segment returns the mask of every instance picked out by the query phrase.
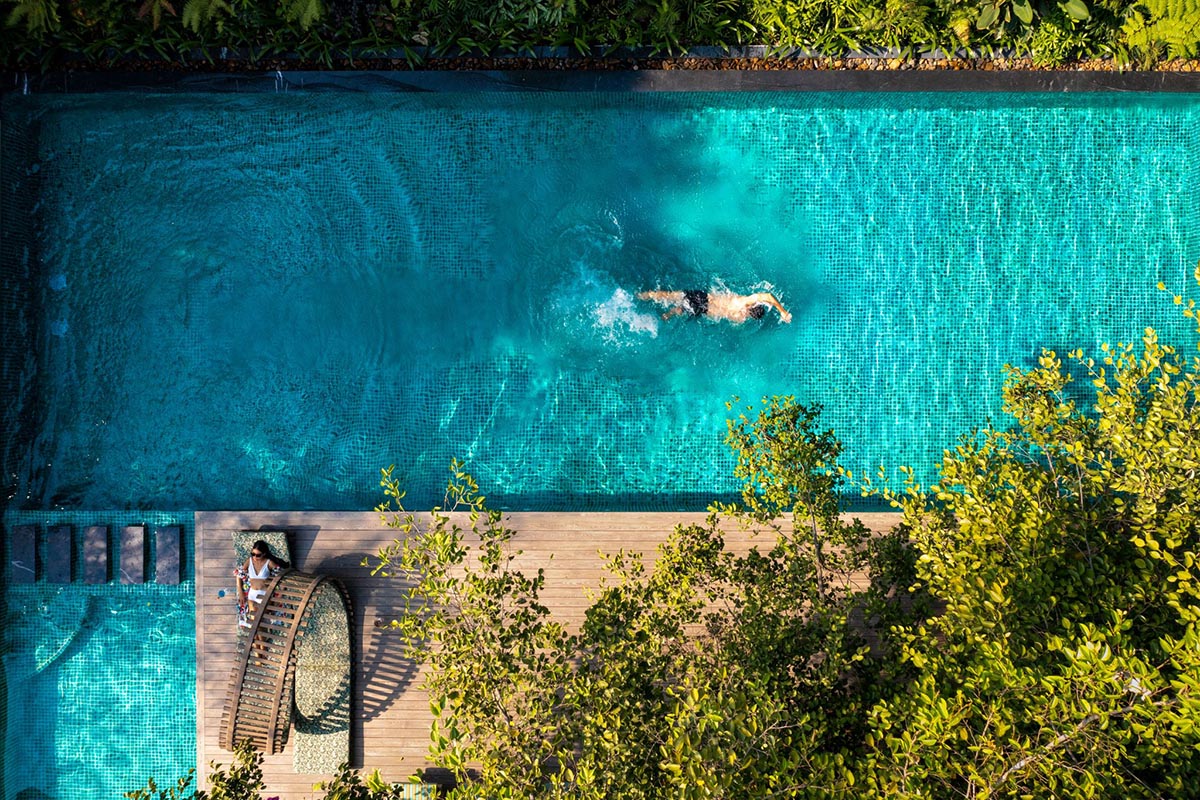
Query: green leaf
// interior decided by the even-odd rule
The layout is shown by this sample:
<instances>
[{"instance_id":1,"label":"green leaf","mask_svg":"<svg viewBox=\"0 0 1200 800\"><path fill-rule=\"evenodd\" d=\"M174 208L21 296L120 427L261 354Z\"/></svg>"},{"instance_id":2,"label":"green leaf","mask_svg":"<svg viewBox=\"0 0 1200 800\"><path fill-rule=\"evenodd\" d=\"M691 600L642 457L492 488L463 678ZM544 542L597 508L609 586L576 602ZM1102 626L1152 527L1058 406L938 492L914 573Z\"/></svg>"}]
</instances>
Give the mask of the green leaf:
<instances>
[{"instance_id":1,"label":"green leaf","mask_svg":"<svg viewBox=\"0 0 1200 800\"><path fill-rule=\"evenodd\" d=\"M1087 20L1090 16L1090 12L1086 4L1083 0L1066 0L1066 2L1060 4L1060 8L1072 18L1077 21L1082 21Z\"/></svg>"},{"instance_id":2,"label":"green leaf","mask_svg":"<svg viewBox=\"0 0 1200 800\"><path fill-rule=\"evenodd\" d=\"M1028 25L1032 22L1033 16L1033 8L1031 4L1028 0L1014 0L1013 5L1013 9L1015 14L1024 24Z\"/></svg>"},{"instance_id":3,"label":"green leaf","mask_svg":"<svg viewBox=\"0 0 1200 800\"><path fill-rule=\"evenodd\" d=\"M989 4L982 7L980 14L976 22L977 27L982 30L990 29L994 25L998 18L999 12L999 6Z\"/></svg>"}]
</instances>

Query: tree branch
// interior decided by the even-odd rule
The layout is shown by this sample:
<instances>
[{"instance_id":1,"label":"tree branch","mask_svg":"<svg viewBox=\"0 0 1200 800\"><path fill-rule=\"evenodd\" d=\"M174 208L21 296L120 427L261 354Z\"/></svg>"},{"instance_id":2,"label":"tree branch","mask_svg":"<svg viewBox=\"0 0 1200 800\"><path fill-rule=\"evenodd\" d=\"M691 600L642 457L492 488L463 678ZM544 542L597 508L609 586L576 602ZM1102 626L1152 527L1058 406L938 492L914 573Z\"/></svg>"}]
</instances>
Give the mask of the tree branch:
<instances>
[{"instance_id":1,"label":"tree branch","mask_svg":"<svg viewBox=\"0 0 1200 800\"><path fill-rule=\"evenodd\" d=\"M1088 714L1070 730L1059 735L1038 753L1033 753L1022 758L1002 772L998 779L988 787L988 796L992 795L1014 775L1037 762L1043 760L1055 751L1064 747L1086 729L1106 717L1111 720L1123 716L1146 704L1135 702L1104 715L1097 713ZM1149 703L1152 707L1163 708L1171 704L1171 701L1162 700Z\"/></svg>"}]
</instances>

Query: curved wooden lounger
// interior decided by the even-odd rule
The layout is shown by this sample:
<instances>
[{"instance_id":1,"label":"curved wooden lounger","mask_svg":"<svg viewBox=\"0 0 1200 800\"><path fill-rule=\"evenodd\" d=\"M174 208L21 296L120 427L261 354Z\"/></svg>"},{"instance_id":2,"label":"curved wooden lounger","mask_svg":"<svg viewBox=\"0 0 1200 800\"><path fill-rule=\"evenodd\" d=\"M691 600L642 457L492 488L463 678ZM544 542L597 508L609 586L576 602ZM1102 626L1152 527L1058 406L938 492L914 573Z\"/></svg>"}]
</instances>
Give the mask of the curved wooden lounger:
<instances>
[{"instance_id":1,"label":"curved wooden lounger","mask_svg":"<svg viewBox=\"0 0 1200 800\"><path fill-rule=\"evenodd\" d=\"M311 615L311 601L322 587L333 587L341 597L348 614L349 600L342 585L332 578L288 570L276 577L267 587L267 600L259 606L252 623L246 644L232 673L222 716L219 743L222 748L231 750L242 741L250 741L253 747L268 754L280 754L287 742L292 720L294 683L297 650L303 648L303 637Z\"/></svg>"}]
</instances>

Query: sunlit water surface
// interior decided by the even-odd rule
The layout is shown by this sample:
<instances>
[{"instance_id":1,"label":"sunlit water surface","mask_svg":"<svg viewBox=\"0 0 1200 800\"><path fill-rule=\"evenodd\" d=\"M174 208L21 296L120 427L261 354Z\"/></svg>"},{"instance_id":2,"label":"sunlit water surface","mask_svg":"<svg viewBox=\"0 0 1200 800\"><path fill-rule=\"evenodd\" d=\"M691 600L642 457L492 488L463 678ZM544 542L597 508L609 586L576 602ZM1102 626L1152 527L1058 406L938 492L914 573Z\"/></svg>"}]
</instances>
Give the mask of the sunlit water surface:
<instances>
[{"instance_id":1,"label":"sunlit water surface","mask_svg":"<svg viewBox=\"0 0 1200 800\"><path fill-rule=\"evenodd\" d=\"M1183 290L1199 253L1198 101L1150 96L887 94L438 94L142 95L9 97L3 125L36 137L19 189L36 188L34 256L40 304L18 312L35 337L37 379L17 402L34 434L5 468L17 483L17 502L28 508L370 508L378 501L378 469L393 463L414 507L437 503L451 457L462 458L495 505L528 509L703 508L709 497L737 489L723 437L729 398L784 394L825 405L824 421L846 443L845 464L859 473L911 464L927 482L943 449L973 427L999 418L1003 364L1030 365L1042 347L1092 349L1156 325L1178 339L1185 329L1156 282ZM796 316L790 327L772 315L741 327L683 318L664 323L635 292L652 287L774 292Z\"/></svg>"}]
</instances>

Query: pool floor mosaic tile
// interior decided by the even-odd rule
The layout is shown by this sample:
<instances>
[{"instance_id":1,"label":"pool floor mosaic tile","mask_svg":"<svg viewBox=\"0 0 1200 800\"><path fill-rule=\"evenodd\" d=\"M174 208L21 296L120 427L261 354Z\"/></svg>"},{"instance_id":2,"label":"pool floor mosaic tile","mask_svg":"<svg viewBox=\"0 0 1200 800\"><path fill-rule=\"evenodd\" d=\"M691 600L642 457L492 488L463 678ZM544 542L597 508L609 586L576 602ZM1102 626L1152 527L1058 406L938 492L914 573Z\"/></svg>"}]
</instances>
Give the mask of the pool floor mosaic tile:
<instances>
[{"instance_id":1,"label":"pool floor mosaic tile","mask_svg":"<svg viewBox=\"0 0 1200 800\"><path fill-rule=\"evenodd\" d=\"M512 509L694 509L737 488L723 438L728 398L784 394L825 405L824 420L846 444L845 463L858 473L909 465L927 482L943 449L978 425L1003 421L998 396L1003 364L1031 365L1042 347L1090 350L1157 325L1168 340L1186 340L1188 330L1155 283L1186 292L1200 249L1199 102L1190 96L943 94L297 94L285 95L50 95L4 98L6 136L28 130L27 163L5 164L7 203L24 196L35 221L37 302L4 324L30 332L38 373L21 394L22 445L4 456L18 506L32 508L371 508L379 499L378 470L393 463L414 507L439 503L451 458L462 458L495 504ZM683 318L664 323L636 291L653 288L774 291L796 315L789 327L774 316L739 327Z\"/></svg>"}]
</instances>

